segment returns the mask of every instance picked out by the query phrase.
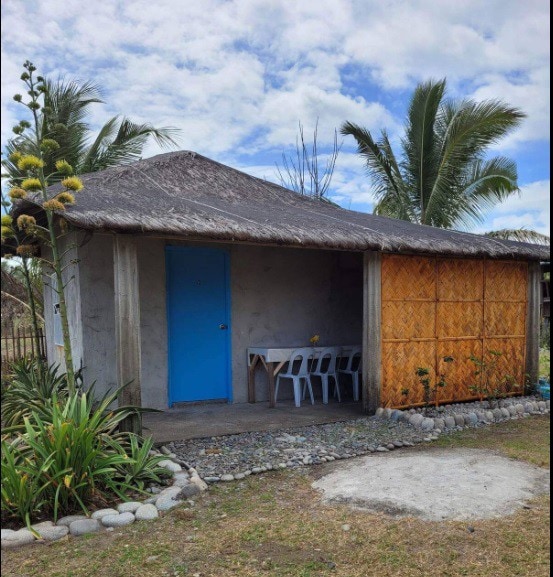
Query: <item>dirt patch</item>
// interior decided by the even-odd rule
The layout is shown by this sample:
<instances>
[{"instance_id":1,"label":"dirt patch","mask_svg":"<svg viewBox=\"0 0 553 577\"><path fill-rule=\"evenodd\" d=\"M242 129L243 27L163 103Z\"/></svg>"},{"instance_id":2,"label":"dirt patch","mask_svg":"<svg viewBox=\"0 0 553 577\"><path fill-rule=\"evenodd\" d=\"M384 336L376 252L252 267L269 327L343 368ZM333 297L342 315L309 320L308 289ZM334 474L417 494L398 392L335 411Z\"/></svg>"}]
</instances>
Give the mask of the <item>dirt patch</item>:
<instances>
[{"instance_id":1,"label":"dirt patch","mask_svg":"<svg viewBox=\"0 0 553 577\"><path fill-rule=\"evenodd\" d=\"M353 507L400 517L415 516L427 520L461 520L494 518L513 513L527 501L537 495L549 492L550 476L549 471L497 455L490 451L471 449L448 449L416 454L404 452L381 455L374 455L341 463L334 471L314 482L313 487L322 491L326 502L345 503Z\"/></svg>"}]
</instances>

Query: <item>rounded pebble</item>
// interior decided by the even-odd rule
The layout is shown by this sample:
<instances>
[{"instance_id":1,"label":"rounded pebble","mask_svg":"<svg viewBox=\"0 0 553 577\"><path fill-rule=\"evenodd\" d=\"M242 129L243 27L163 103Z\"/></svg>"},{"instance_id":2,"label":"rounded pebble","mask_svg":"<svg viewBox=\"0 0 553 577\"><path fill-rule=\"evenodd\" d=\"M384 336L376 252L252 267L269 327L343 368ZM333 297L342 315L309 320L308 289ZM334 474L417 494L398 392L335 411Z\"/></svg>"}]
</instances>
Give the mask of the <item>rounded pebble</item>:
<instances>
[{"instance_id":1,"label":"rounded pebble","mask_svg":"<svg viewBox=\"0 0 553 577\"><path fill-rule=\"evenodd\" d=\"M101 522L103 526L108 527L121 527L132 524L135 520L135 515L131 512L123 512L116 515L109 515L102 517Z\"/></svg>"}]
</instances>

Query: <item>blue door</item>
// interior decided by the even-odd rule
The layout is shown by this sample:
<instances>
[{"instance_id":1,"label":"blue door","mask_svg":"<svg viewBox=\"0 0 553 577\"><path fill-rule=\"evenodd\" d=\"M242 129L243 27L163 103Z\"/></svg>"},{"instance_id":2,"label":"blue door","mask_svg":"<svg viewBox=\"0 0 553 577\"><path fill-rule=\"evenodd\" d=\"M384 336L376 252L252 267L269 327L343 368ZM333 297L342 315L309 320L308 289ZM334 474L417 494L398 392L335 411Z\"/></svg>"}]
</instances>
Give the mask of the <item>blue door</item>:
<instances>
[{"instance_id":1,"label":"blue door","mask_svg":"<svg viewBox=\"0 0 553 577\"><path fill-rule=\"evenodd\" d=\"M171 404L180 402L222 399L231 400L230 377L230 301L228 253L221 249L168 246L166 251L169 369L169 400Z\"/></svg>"}]
</instances>

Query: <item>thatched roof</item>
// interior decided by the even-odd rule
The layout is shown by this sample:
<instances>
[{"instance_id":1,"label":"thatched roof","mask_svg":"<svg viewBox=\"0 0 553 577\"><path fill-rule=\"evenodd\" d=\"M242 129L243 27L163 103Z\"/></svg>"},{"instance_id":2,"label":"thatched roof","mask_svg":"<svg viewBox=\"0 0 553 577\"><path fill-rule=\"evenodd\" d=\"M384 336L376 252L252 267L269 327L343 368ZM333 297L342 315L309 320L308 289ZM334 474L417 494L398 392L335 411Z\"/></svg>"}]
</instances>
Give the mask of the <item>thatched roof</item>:
<instances>
[{"instance_id":1,"label":"thatched roof","mask_svg":"<svg viewBox=\"0 0 553 577\"><path fill-rule=\"evenodd\" d=\"M195 153L182 151L160 155L128 165L83 176L85 189L77 195L77 203L65 212L65 218L74 225L83 229L129 233L143 233L195 239L247 242L358 251L369 250L535 260L549 260L549 247L493 239L477 235L440 229L343 209L324 202L315 201L262 179L256 178Z\"/></svg>"}]
</instances>

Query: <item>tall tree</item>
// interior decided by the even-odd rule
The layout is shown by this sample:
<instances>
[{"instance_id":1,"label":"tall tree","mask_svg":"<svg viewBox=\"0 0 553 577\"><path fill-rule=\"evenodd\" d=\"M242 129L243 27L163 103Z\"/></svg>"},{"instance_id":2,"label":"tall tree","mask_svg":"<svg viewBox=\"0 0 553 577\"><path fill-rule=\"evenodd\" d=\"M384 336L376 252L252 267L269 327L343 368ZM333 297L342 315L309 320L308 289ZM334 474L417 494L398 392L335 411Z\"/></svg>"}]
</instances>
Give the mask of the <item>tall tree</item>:
<instances>
[{"instance_id":1,"label":"tall tree","mask_svg":"<svg viewBox=\"0 0 553 577\"><path fill-rule=\"evenodd\" d=\"M129 163L139 159L148 140L153 139L162 147L170 147L177 144L176 139L177 129L169 127L157 128L149 123L136 123L124 116L111 117L95 134L90 123L91 105L102 102L100 87L90 82L66 81L62 79L55 80L44 78L44 104L40 121L39 130L43 137L54 141L60 146L48 155L44 169L46 174L56 174L55 162L65 160L73 167L76 173L82 174ZM35 137L30 139L28 135L18 134L5 145L6 158L2 163L8 178L17 179L23 176L16 163L10 160L10 155L17 150L24 153L37 154Z\"/></svg>"},{"instance_id":2,"label":"tall tree","mask_svg":"<svg viewBox=\"0 0 553 577\"><path fill-rule=\"evenodd\" d=\"M488 157L488 149L517 127L525 116L523 112L498 100L475 101L467 99L456 101L446 97L446 80L431 81L417 85L410 102L406 126L399 157L395 154L386 131L382 130L379 138L375 139L369 130L350 122L344 122L341 133L356 138L359 154L365 158L369 175L372 179L377 200L374 213L428 225L444 228L468 227L482 221L486 211L518 191L516 162L502 156Z\"/></svg>"}]
</instances>

